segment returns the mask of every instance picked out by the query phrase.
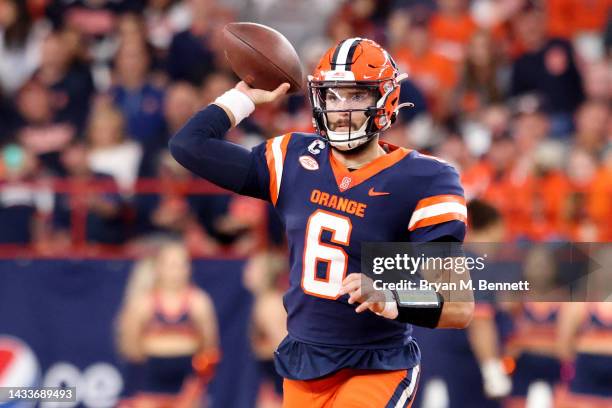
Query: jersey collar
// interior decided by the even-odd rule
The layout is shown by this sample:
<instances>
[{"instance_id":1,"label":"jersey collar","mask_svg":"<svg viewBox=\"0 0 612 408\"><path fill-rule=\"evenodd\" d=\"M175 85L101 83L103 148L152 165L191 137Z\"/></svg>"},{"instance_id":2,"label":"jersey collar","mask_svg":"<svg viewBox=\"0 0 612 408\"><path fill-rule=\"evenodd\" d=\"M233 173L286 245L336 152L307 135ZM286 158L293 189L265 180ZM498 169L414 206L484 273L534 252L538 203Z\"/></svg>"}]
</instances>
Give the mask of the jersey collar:
<instances>
[{"instance_id":1,"label":"jersey collar","mask_svg":"<svg viewBox=\"0 0 612 408\"><path fill-rule=\"evenodd\" d=\"M386 142L379 141L379 145L389 153L378 157L357 170L350 171L338 160L334 156L333 152L329 149L329 158L331 167L339 190L343 192L358 185L384 170L394 165L408 155L412 150L396 146Z\"/></svg>"}]
</instances>

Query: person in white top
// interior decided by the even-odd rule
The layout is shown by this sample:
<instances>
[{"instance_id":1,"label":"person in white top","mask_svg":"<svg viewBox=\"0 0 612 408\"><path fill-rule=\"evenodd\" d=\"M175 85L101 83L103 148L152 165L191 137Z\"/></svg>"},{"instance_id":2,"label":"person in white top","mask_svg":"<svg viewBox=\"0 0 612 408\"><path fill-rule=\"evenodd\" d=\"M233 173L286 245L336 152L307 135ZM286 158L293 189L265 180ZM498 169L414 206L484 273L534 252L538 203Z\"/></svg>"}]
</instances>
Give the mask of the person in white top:
<instances>
[{"instance_id":1,"label":"person in white top","mask_svg":"<svg viewBox=\"0 0 612 408\"><path fill-rule=\"evenodd\" d=\"M40 62L41 47L43 39L50 32L50 25L45 21L40 21L33 22L27 10L26 2L14 0L0 0L0 92L11 96L27 81L38 67Z\"/></svg>"},{"instance_id":2,"label":"person in white top","mask_svg":"<svg viewBox=\"0 0 612 408\"><path fill-rule=\"evenodd\" d=\"M92 170L112 175L121 189L125 191L131 190L137 178L142 154L142 148L138 143L125 139L124 120L121 112L111 105L103 104L94 108L90 117L87 137L90 145L89 164Z\"/></svg>"}]
</instances>

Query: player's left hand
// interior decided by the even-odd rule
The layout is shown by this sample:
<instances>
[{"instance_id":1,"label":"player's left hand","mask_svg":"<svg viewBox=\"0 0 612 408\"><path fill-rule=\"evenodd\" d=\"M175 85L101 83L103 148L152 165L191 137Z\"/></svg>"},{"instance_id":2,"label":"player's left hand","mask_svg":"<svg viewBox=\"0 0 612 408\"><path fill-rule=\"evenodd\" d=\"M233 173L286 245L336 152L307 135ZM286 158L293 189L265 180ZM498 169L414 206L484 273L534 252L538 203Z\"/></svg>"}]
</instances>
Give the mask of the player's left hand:
<instances>
[{"instance_id":1,"label":"player's left hand","mask_svg":"<svg viewBox=\"0 0 612 408\"><path fill-rule=\"evenodd\" d=\"M372 279L361 273L350 273L343 281L339 293L340 296L347 294L349 295L348 304L360 303L355 310L358 313L369 310L377 314L390 319L395 319L398 314L397 306L393 298L392 294L388 291L375 290Z\"/></svg>"}]
</instances>

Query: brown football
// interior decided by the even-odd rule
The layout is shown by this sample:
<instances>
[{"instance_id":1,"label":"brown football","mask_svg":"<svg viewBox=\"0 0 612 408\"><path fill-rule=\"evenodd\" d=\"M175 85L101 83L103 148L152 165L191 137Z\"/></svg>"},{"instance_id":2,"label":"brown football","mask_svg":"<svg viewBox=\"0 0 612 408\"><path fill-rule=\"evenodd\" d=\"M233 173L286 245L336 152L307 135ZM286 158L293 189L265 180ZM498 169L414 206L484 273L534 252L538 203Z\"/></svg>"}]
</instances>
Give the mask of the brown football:
<instances>
[{"instance_id":1,"label":"brown football","mask_svg":"<svg viewBox=\"0 0 612 408\"><path fill-rule=\"evenodd\" d=\"M234 72L251 87L270 91L287 81L291 86L288 92L293 93L302 90L303 78L301 63L296 51L288 40L279 32L264 25L246 22L228 23L223 30L224 48L226 56Z\"/></svg>"}]
</instances>

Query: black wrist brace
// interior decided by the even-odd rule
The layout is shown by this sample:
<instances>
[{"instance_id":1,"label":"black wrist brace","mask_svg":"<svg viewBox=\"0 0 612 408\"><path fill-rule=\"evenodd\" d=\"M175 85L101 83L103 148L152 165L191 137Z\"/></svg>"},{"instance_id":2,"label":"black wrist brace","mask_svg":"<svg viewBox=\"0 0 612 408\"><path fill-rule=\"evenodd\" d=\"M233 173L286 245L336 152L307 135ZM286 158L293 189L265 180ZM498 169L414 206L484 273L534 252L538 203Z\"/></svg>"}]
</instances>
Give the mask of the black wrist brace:
<instances>
[{"instance_id":1,"label":"black wrist brace","mask_svg":"<svg viewBox=\"0 0 612 408\"><path fill-rule=\"evenodd\" d=\"M394 297L398 308L398 317L394 320L404 323L408 323L422 327L433 328L437 327L443 309L444 299L439 293L434 292L438 300L439 301L421 305L417 304L407 304L407 302L402 302L401 295L396 291L392 291Z\"/></svg>"}]
</instances>

